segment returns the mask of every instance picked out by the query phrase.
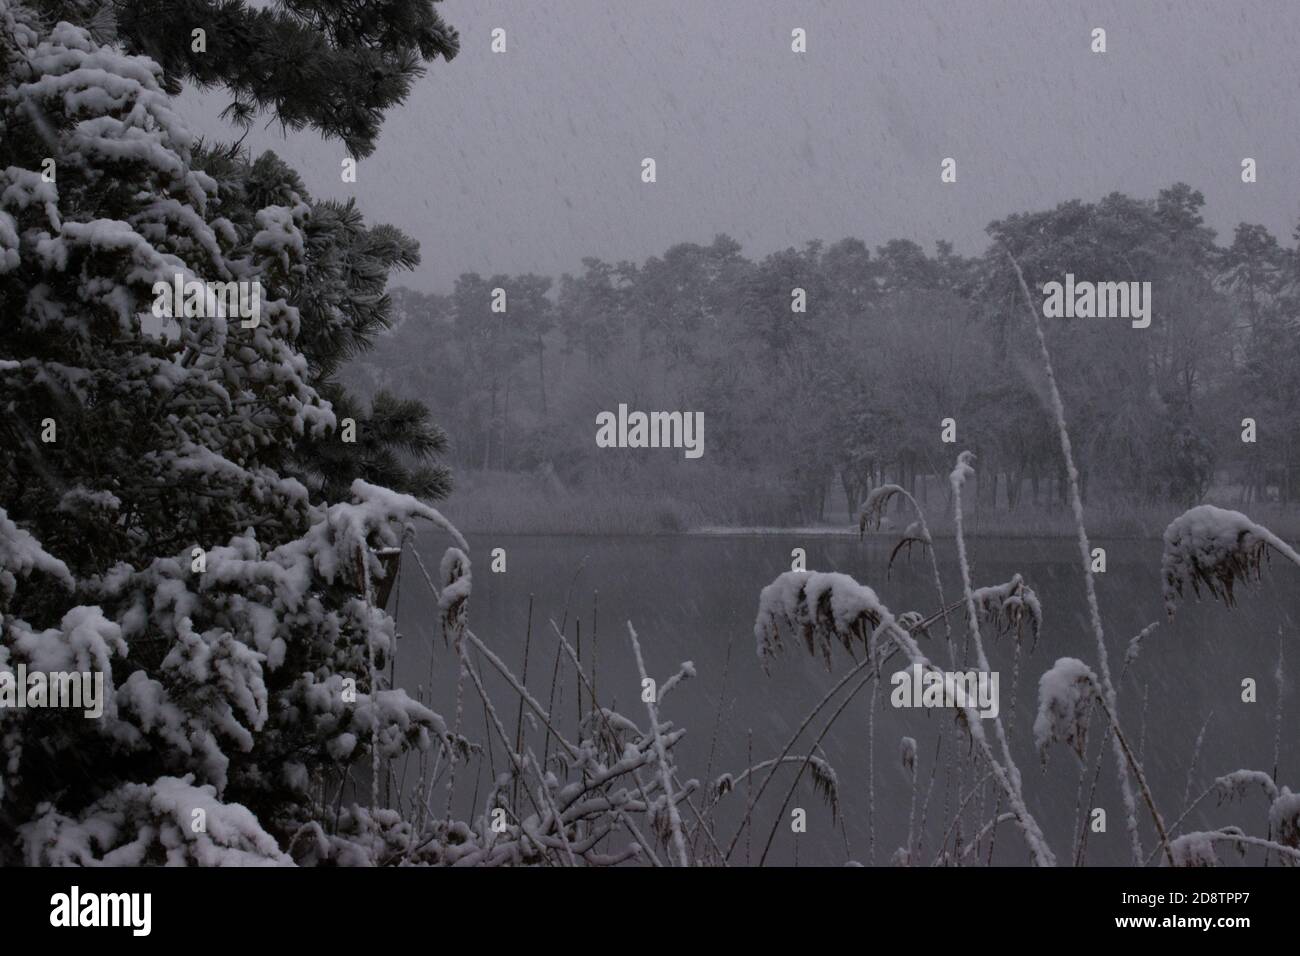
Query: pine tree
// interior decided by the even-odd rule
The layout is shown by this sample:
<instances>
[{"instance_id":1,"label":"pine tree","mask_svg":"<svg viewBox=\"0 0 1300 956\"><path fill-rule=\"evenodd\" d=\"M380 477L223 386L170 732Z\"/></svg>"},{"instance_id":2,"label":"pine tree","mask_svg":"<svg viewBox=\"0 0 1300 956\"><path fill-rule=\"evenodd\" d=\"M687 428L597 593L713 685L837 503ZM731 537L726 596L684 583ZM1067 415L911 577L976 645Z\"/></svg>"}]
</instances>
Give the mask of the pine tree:
<instances>
[{"instance_id":1,"label":"pine tree","mask_svg":"<svg viewBox=\"0 0 1300 956\"><path fill-rule=\"evenodd\" d=\"M304 256L285 292L299 310L300 330L295 344L308 362L307 380L331 404L339 421L350 419L355 423L357 445L342 445L334 434L321 441L309 434L298 440L291 461L282 465L303 481L315 500L334 501L346 496L352 481L358 478L429 500L440 500L451 491L451 476L438 459L447 449L447 437L423 404L411 398L400 402L387 395L376 396L368 409L338 379L345 362L373 349L376 337L392 327L394 305L386 287L393 271L414 269L420 262L417 243L389 225L367 227L355 202L313 201L297 174L270 151L253 160L237 147L196 150L196 163L217 181L225 213L241 231L255 231L257 211L267 205L286 202L305 203L310 209L303 228Z\"/></svg>"},{"instance_id":2,"label":"pine tree","mask_svg":"<svg viewBox=\"0 0 1300 956\"><path fill-rule=\"evenodd\" d=\"M118 39L127 51L149 57L163 68L162 87L175 94L187 80L201 87L221 87L233 97L224 116L247 127L265 110L286 130L315 129L328 138L341 139L355 158L372 153L385 110L403 101L427 63L438 57L450 60L459 52L459 35L436 13L433 0L319 0L254 7L245 0L40 0L37 4L51 21L64 20L93 28L97 40Z\"/></svg>"},{"instance_id":3,"label":"pine tree","mask_svg":"<svg viewBox=\"0 0 1300 956\"><path fill-rule=\"evenodd\" d=\"M291 836L325 816L316 794L375 746L390 756L411 747L453 747L441 717L376 679L394 639L392 620L366 598L383 569L375 550L396 545L410 523L423 518L459 535L427 504L361 480L351 481L346 503L325 500L340 483L309 489L301 448L337 434L339 415L319 389L336 360L377 318L350 305L348 271L365 252L374 270L411 256L410 247L390 231L363 228L348 208L316 205L272 158L227 178L212 155L197 150L169 95L161 67L64 21L52 27L17 0L0 0L0 374L0 669L99 671L104 674L104 714L96 720L66 709L0 710L0 863L287 862ZM260 313L255 326L208 297L196 308L159 316L157 284L169 285L182 282L261 284ZM405 421L420 417L408 409L383 412Z\"/></svg>"}]
</instances>

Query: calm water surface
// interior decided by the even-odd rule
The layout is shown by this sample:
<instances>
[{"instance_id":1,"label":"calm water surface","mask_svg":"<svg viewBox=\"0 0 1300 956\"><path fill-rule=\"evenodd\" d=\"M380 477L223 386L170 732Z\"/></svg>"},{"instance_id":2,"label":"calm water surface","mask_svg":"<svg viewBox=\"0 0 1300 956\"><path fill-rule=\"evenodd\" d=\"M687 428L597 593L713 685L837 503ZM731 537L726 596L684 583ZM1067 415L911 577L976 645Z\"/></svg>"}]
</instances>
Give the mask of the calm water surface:
<instances>
[{"instance_id":1,"label":"calm water surface","mask_svg":"<svg viewBox=\"0 0 1300 956\"><path fill-rule=\"evenodd\" d=\"M809 569L844 572L873 587L892 611L937 609L929 564L919 553L885 573L893 539L774 534L620 537L470 535L475 573L470 626L521 674L530 597L534 604L528 686L544 703L549 696L557 644L547 622L564 623L571 642L580 637L584 662L595 661L598 694L644 726L647 720L626 629L629 619L640 635L648 670L662 683L687 659L699 674L666 698L661 715L689 733L675 751L681 777L708 780L778 754L792 731L853 661L837 648L832 672L794 644L765 676L756 655L752 631L759 590L789 566L792 547L805 548ZM1098 541L1108 552L1108 572L1097 577L1113 675L1119 676L1127 640L1150 622L1161 621L1118 691L1125 731L1141 749L1146 772L1167 822L1182 814L1195 738L1210 719L1190 785L1193 798L1219 775L1240 768L1272 770L1279 630L1286 646L1286 684L1293 686L1300 653L1294 638L1300 571L1276 561L1233 611L1214 603L1184 604L1173 624L1165 622L1159 579L1160 541ZM1003 582L1019 571L1041 599L1046 621L1037 647L1022 654L1013 708L1013 640L985 640L992 668L1001 674L1001 706L1030 807L1059 857L1069 859L1079 765L1071 751L1057 746L1044 769L1031 739L1039 675L1061 656L1075 656L1097 667L1075 542L1065 539L981 539L969 544L976 586ZM873 861L869 801L868 690L851 704L821 743L837 774L842 812L838 821L808 783L802 782L785 813L768 861L816 864ZM875 723L874 863L886 864L907 835L913 788L899 761L902 736L918 741L918 822L929 793L924 855L927 864L952 817L950 711L894 710L881 693ZM414 568L405 569L400 596L397 683L414 693L418 684L433 687L436 709L450 719L454 709L455 666L438 633L436 609ZM1108 832L1090 836L1089 863L1127 864L1129 856L1112 757L1107 755L1096 804L1109 812ZM1221 807L1212 796L1184 824L1185 831L1234 823L1263 836L1267 809L1261 796ZM788 767L765 795L749 855L756 862L794 771ZM1298 781L1295 700L1286 700L1279 779L1294 788ZM571 736L578 710L572 673L562 666L554 710ZM994 863L1024 863L1028 857L1014 824L1003 824L993 846ZM961 596L953 543L940 540L937 550L949 602ZM722 805L720 838L730 839L746 797L735 792ZM470 689L465 714L469 736L485 741L482 708ZM419 543L426 566L434 570L446 542L429 533ZM795 806L807 809L807 833L791 834L788 811ZM1242 703L1240 682L1248 676L1258 683L1258 703ZM490 573L490 551L506 548L507 573ZM513 727L516 700L498 680L495 686ZM490 770L485 764L466 792L486 792ZM742 838L735 859L744 863L747 847ZM542 734L529 737L539 753Z\"/></svg>"}]
</instances>

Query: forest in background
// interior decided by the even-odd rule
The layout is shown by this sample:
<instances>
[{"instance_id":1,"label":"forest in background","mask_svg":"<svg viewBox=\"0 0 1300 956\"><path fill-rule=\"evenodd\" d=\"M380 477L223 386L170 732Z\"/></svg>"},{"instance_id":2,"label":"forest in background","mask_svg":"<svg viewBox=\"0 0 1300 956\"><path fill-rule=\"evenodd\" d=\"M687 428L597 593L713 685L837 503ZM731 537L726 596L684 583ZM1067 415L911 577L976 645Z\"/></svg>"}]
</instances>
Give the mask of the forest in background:
<instances>
[{"instance_id":1,"label":"forest in background","mask_svg":"<svg viewBox=\"0 0 1300 956\"><path fill-rule=\"evenodd\" d=\"M894 239L872 250L858 238L811 242L753 260L726 234L707 244L681 243L641 263L585 258L579 275L460 275L450 295L393 289L394 327L342 372L363 396L385 391L425 403L451 438L449 460L465 499L546 493L625 510L642 499L663 511L650 519L666 531L687 523L807 525L854 513L872 486L896 481L921 497L944 493L953 447L940 443L941 420L956 419L957 445L978 455L980 482L972 506L1007 519L1063 508L1063 473L1028 318L1006 251L1022 264L1032 292L1070 272L1082 281L1151 281L1152 325L1138 330L1122 319L1045 319L1075 442L1084 501L1129 510L1198 502L1212 492L1226 504L1285 505L1300 497L1300 336L1300 253L1259 225L1241 223L1225 245L1203 221L1203 194L1180 182L1145 200L1113 193L1096 202L1072 200L1047 211L1011 215L988 226L991 242L984 255L963 258L942 240L931 253L910 240ZM600 450L594 442L596 414L622 402L634 409L699 410L705 412L705 456L693 462L670 450ZM506 290L507 312L492 312L492 289ZM806 313L791 311L794 288L806 290ZM1244 418L1256 420L1258 441L1242 441Z\"/></svg>"}]
</instances>

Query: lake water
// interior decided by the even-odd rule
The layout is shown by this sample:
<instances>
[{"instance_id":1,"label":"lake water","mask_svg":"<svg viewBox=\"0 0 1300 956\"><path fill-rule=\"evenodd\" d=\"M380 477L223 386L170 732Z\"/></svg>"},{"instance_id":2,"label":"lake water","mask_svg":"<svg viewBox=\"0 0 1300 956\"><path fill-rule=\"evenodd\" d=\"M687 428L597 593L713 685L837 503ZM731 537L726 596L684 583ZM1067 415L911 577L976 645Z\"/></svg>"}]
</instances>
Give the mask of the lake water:
<instances>
[{"instance_id":1,"label":"lake water","mask_svg":"<svg viewBox=\"0 0 1300 956\"><path fill-rule=\"evenodd\" d=\"M681 778L708 781L777 754L799 722L853 662L837 647L833 672L794 643L765 676L755 653L753 626L759 590L790 565L791 549L804 547L809 569L844 572L873 587L892 611L937 609L928 562L918 553L885 576L893 538L770 534L617 537L470 535L475 570L470 625L517 673L521 672L530 594L534 611L528 686L544 704L548 697L557 643L546 622L564 620L571 642L580 630L584 663L595 655L598 693L645 727L647 721L625 622L634 622L649 670L662 684L684 660L694 661L698 676L665 699L661 716L689 732L675 752ZM1195 738L1210 717L1192 785L1193 798L1217 776L1239 768L1272 770L1279 628L1285 640L1287 686L1293 686L1300 653L1294 639L1300 571L1278 560L1266 569L1261 587L1240 591L1237 609L1207 602L1183 604L1174 623L1165 623L1160 588L1160 541L1103 539L1109 569L1097 579L1113 674L1118 677L1128 639L1152 621L1161 621L1119 689L1122 725L1137 747L1166 823L1181 815ZM1001 706L1029 805L1062 862L1070 860L1079 764L1071 751L1058 745L1043 770L1031 737L1039 676L1060 656L1075 656L1097 667L1075 542L1065 539L985 539L969 542L976 586L1001 583L1019 571L1043 601L1044 627L1036 648L1022 657L1014 710L1011 706L1012 639L985 639L992 668L1001 674ZM790 804L807 810L807 833L792 834L787 807L768 862L812 864L871 863L868 788L868 689L855 699L822 742L825 755L837 772L842 815L837 823L805 777ZM913 789L898 756L904 734L918 741L919 800L923 802L942 737L921 858L928 864L952 816L944 811L952 742L949 711L895 710L883 686L875 716L875 864L886 864L907 835ZM401 583L397 683L413 692L432 678L435 708L449 718L454 711L455 666L438 633L436 610L414 568L407 566ZM1107 753L1095 805L1107 809L1108 831L1089 836L1089 864L1127 864L1129 853L1112 757ZM1184 823L1183 831L1238 824L1248 833L1264 836L1268 811L1262 796L1221 807L1212 795ZM796 768L787 767L765 794L748 859L756 863ZM1296 700L1286 700L1279 782L1297 785ZM995 864L1025 864L1028 855L1013 822L1000 826L991 858ZM572 673L564 667L554 710L571 737L578 713ZM961 597L953 541L937 544L947 600ZM719 813L719 840L730 840L746 798L739 791L727 797ZM468 689L467 734L485 740L483 709ZM429 534L419 544L425 564L434 571L446 541ZM1250 676L1258 684L1258 703L1242 703L1241 681ZM507 573L490 573L490 551L506 549ZM473 767L464 773L486 789L489 770ZM513 728L516 698L501 692ZM732 862L745 863L748 846L742 837ZM1144 818L1144 844L1152 849L1151 826ZM946 653L935 649L931 659L946 663ZM808 735L791 753L806 753ZM1102 727L1094 720L1093 752ZM529 738L540 754L542 734ZM830 709L813 724L819 731Z\"/></svg>"}]
</instances>

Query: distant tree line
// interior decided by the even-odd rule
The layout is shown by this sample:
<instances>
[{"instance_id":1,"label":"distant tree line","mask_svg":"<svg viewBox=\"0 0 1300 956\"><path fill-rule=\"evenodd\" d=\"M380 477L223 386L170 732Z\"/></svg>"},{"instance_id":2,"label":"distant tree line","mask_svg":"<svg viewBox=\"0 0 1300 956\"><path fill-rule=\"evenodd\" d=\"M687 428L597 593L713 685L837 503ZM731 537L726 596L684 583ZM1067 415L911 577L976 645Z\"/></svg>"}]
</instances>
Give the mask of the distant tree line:
<instances>
[{"instance_id":1,"label":"distant tree line","mask_svg":"<svg viewBox=\"0 0 1300 956\"><path fill-rule=\"evenodd\" d=\"M644 465L645 453L600 452L593 443L595 413L617 405L705 411L709 466L760 480L779 492L780 518L805 521L821 516L832 479L853 510L873 485L888 479L921 493L943 487L953 450L940 442L941 419L957 421L957 444L979 456L979 506L1010 510L1062 502L1062 460L1049 421L1036 344L1008 252L1020 262L1039 310L1043 284L1072 273L1081 280L1151 282L1152 324L1138 330L1122 319L1046 319L1086 497L1117 497L1140 503L1193 503L1215 485L1229 485L1241 501L1296 501L1300 487L1300 249L1284 245L1263 226L1242 223L1225 246L1203 222L1203 195L1180 182L1145 200L1114 193L1096 202L1070 201L1044 212L1014 214L991 224L987 252L967 259L941 241L930 254L910 240L894 239L872 251L860 240L814 241L753 260L726 234L705 245L683 242L640 264L585 258L581 275L460 275L450 295L395 292L394 328L349 374L364 392L386 388L427 403L452 438L452 464L464 469L552 470L569 485ZM1257 442L1242 441L1243 419L1254 419ZM505 290L506 311L492 311L494 289ZM806 311L795 311L794 289L805 290Z\"/></svg>"}]
</instances>

